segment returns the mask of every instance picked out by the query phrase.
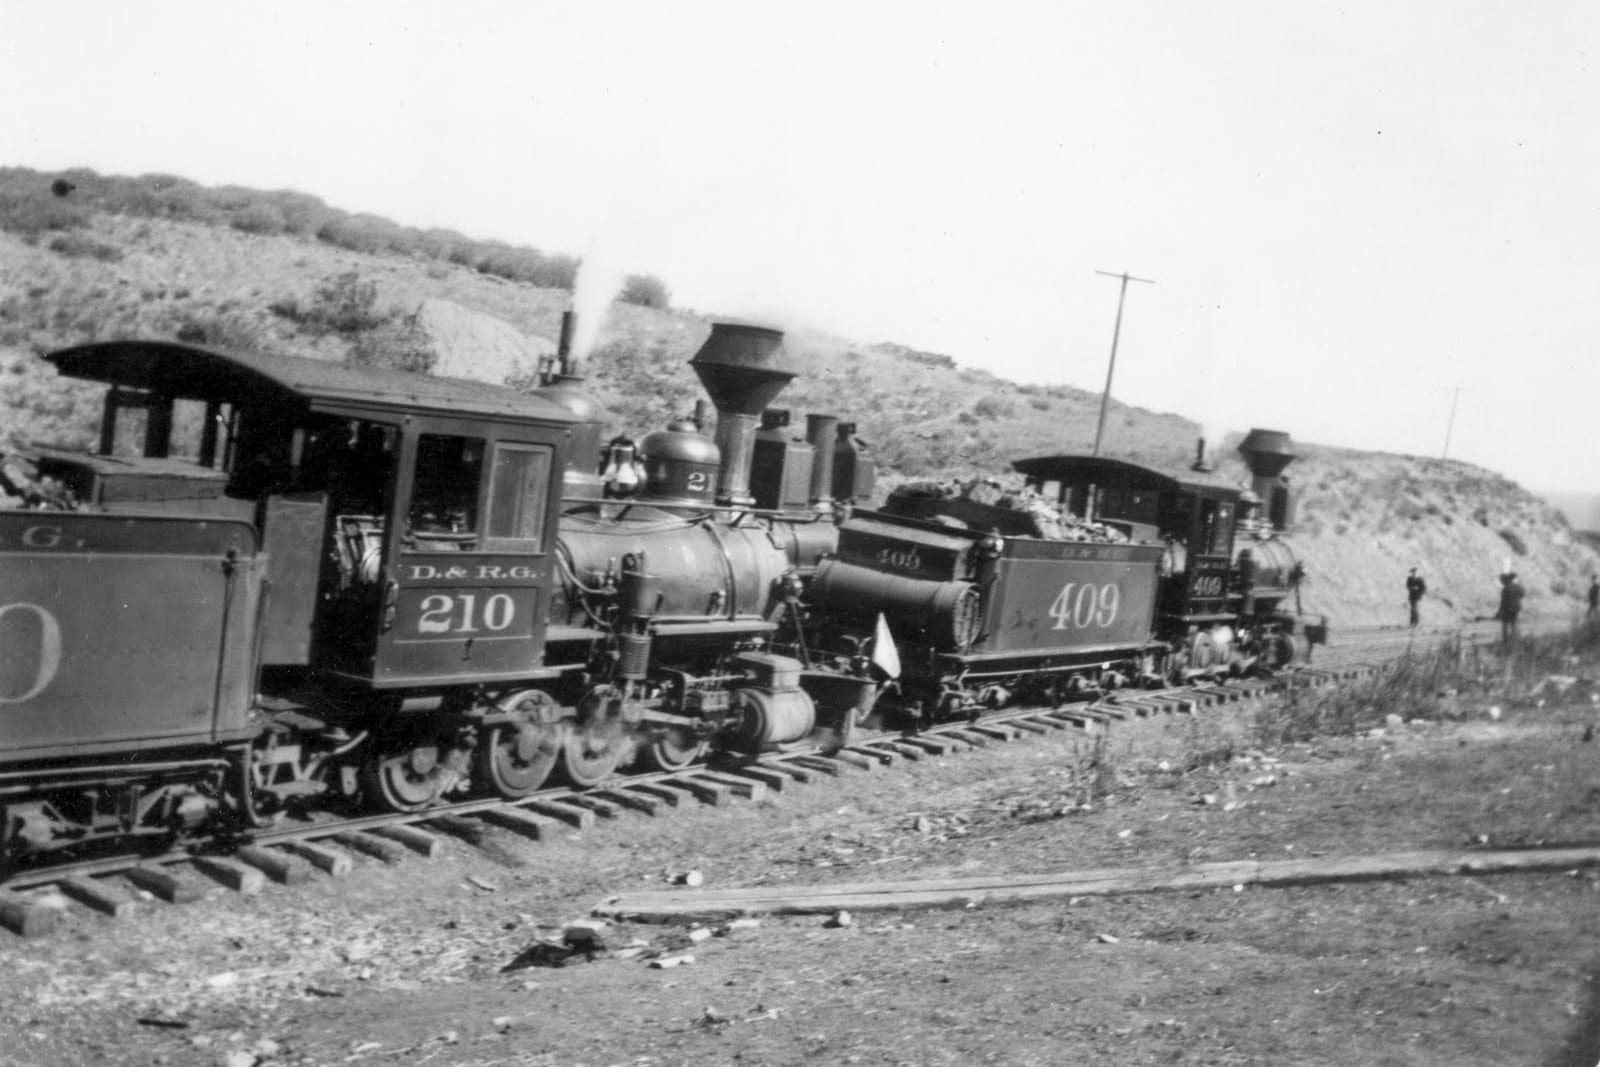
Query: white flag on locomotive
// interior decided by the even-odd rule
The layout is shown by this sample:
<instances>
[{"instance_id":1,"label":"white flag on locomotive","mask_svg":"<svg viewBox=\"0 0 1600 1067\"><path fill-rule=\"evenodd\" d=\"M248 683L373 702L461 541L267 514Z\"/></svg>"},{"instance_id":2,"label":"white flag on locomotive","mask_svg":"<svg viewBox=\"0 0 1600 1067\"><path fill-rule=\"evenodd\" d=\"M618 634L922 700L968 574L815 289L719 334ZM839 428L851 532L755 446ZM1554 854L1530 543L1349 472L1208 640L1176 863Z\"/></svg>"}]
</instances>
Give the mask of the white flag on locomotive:
<instances>
[{"instance_id":1,"label":"white flag on locomotive","mask_svg":"<svg viewBox=\"0 0 1600 1067\"><path fill-rule=\"evenodd\" d=\"M871 663L889 679L898 678L901 672L901 665L897 649L885 617L880 611L878 615L869 658Z\"/></svg>"}]
</instances>

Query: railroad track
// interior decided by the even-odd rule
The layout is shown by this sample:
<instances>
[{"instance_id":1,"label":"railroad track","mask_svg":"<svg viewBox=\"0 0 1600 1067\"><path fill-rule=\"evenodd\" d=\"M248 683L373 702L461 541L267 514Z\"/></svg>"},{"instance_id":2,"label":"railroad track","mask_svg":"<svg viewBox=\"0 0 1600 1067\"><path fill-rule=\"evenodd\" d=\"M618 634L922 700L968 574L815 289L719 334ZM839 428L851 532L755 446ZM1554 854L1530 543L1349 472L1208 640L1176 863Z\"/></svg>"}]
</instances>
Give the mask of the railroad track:
<instances>
[{"instance_id":1,"label":"railroad track","mask_svg":"<svg viewBox=\"0 0 1600 1067\"><path fill-rule=\"evenodd\" d=\"M145 894L172 905L193 902L221 887L242 894L258 894L269 882L287 885L350 875L359 856L388 863L442 855L452 840L478 848L494 826L538 842L632 813L653 818L680 808L757 801L795 786L1065 731L1095 731L1130 719L1197 713L1204 708L1256 699L1298 687L1321 687L1372 674L1378 667L1366 664L1309 665L1272 679L1252 679L1161 690L1122 690L1087 703L1007 710L970 723L944 724L915 734L883 733L864 735L838 751L800 751L698 765L679 771L632 775L588 789L552 788L518 800L477 799L439 806L420 813L325 817L264 829L217 851L176 850L158 855L105 857L12 875L0 891L0 926L23 937L44 936L54 929L69 908L83 908L117 919L133 914Z\"/></svg>"}]
</instances>

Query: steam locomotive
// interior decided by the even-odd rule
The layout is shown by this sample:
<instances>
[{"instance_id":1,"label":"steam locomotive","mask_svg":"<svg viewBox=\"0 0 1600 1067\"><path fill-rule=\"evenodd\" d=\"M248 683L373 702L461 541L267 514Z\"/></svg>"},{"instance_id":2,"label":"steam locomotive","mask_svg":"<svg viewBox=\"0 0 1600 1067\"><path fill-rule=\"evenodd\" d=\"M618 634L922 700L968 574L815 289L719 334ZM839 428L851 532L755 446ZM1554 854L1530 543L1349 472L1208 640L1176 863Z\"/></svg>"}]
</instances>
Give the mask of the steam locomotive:
<instances>
[{"instance_id":1,"label":"steam locomotive","mask_svg":"<svg viewBox=\"0 0 1600 1067\"><path fill-rule=\"evenodd\" d=\"M1054 457L1016 465L1038 492L1118 533L1117 543L1052 540L1007 508L898 493L880 511L853 510L873 494L876 468L850 423L813 414L802 439L770 405L794 375L781 367L780 332L720 322L691 362L717 410L715 442L684 420L642 439L603 438L603 422L563 338L561 372L528 394L480 383L157 341L92 343L47 356L63 375L106 385L98 449L92 454L37 449L38 474L67 489L73 508L0 510L0 874L64 851L199 839L265 827L295 805L364 804L410 813L463 793L522 798L557 776L586 787L635 762L671 771L716 750L752 754L795 745L842 744L869 713L913 725L1030 698L1062 699L1119 684L1288 660L1293 622L1278 611L1291 557L1270 527L1235 523L1238 489L1109 461ZM1257 488L1288 493L1261 473L1288 450L1268 434Z\"/></svg>"},{"instance_id":2,"label":"steam locomotive","mask_svg":"<svg viewBox=\"0 0 1600 1067\"><path fill-rule=\"evenodd\" d=\"M1239 446L1253 474L1253 487L1244 491L1216 476L1201 450L1190 468L1164 470L1105 457L1058 455L1019 460L1012 466L1026 480L1023 492L978 498L943 487L902 486L875 512L857 512L840 530L837 550L817 568L813 598L834 647L869 647L881 616L896 636L901 672L876 703L880 719L918 724L965 718L1016 702L1058 704L1128 685L1155 686L1253 671L1270 674L1295 660L1301 621L1284 603L1305 575L1283 536L1291 520L1292 497L1282 471L1294 457L1286 433L1254 429ZM1321 640L1326 627L1304 628Z\"/></svg>"}]
</instances>

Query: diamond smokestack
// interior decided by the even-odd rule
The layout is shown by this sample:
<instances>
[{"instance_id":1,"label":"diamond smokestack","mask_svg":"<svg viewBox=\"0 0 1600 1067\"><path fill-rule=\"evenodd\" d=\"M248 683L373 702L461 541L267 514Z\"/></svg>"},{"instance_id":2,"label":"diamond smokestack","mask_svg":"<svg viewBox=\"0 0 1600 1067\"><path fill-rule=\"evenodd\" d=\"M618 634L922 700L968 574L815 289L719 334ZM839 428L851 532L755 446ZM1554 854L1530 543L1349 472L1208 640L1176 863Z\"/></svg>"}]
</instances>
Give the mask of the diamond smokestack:
<instances>
[{"instance_id":1,"label":"diamond smokestack","mask_svg":"<svg viewBox=\"0 0 1600 1067\"><path fill-rule=\"evenodd\" d=\"M769 328L729 323L714 323L709 337L690 362L718 412L716 442L723 458L715 501L720 505L750 507L754 504L749 485L755 438L761 412L772 403L796 374L776 366L782 359L783 332Z\"/></svg>"},{"instance_id":2,"label":"diamond smokestack","mask_svg":"<svg viewBox=\"0 0 1600 1067\"><path fill-rule=\"evenodd\" d=\"M1252 475L1252 489L1263 501L1266 517L1275 527L1286 528L1293 523L1292 498L1288 482L1282 472L1297 457L1292 448L1289 433L1253 427L1238 447Z\"/></svg>"}]
</instances>

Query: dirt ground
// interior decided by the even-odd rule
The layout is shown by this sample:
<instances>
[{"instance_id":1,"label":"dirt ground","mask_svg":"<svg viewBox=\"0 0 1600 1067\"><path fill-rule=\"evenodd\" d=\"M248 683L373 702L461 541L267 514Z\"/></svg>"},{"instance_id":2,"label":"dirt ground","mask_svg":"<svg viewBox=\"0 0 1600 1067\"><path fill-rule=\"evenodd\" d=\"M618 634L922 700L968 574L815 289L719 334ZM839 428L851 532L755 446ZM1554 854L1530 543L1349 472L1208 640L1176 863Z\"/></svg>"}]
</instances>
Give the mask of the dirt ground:
<instances>
[{"instance_id":1,"label":"dirt ground","mask_svg":"<svg viewBox=\"0 0 1600 1067\"><path fill-rule=\"evenodd\" d=\"M110 921L75 908L63 929L44 941L0 940L0 1062L11 1064L409 1064L470 1065L963 1064L1592 1064L1600 1059L1600 871L1473 877L1076 899L1010 907L858 914L844 927L819 917L763 918L759 926L691 944L686 928L630 924L607 931L612 953L551 965L543 944L609 894L664 886L674 873L701 870L709 887L903 879L995 872L1033 873L1188 861L1350 855L1391 850L1595 842L1600 836L1600 742L1587 741L1598 712L1588 701L1570 706L1460 707L1460 721L1416 721L1363 735L1259 751L1249 706L1118 726L1104 743L1076 732L787 790L760 802L617 822L541 845L496 829L481 848L455 840L440 860L359 861L353 876L244 897L220 889L193 906L142 905L136 918ZM651 955L691 952L691 964L652 970Z\"/></svg>"}]
</instances>

